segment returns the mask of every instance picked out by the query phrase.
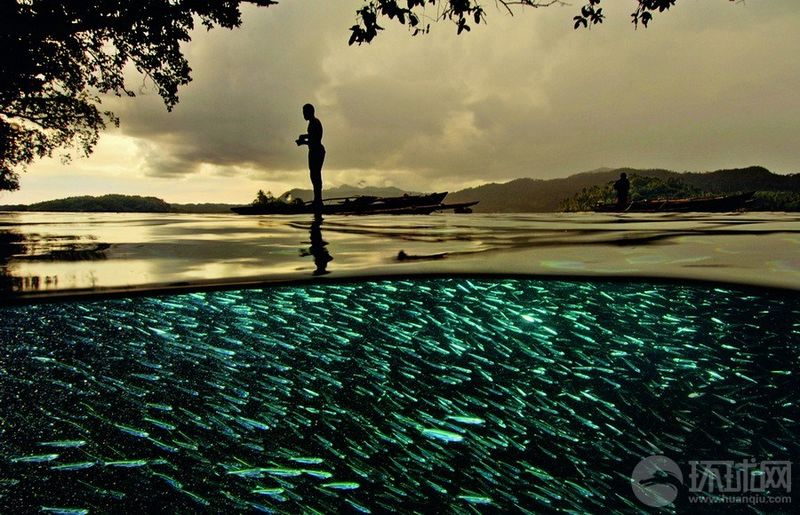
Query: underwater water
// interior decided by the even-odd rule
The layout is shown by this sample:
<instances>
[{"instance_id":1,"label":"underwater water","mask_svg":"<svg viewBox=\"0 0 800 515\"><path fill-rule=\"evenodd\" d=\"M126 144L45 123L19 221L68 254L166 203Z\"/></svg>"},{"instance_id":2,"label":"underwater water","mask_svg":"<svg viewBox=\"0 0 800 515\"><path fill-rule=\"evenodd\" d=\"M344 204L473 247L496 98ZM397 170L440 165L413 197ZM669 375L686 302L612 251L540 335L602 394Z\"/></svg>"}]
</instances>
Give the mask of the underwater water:
<instances>
[{"instance_id":1,"label":"underwater water","mask_svg":"<svg viewBox=\"0 0 800 515\"><path fill-rule=\"evenodd\" d=\"M800 299L795 292L641 281L449 278L381 280L24 305L3 308L0 343L0 512L118 513L123 512L413 512L634 512L649 508L635 493L649 487L631 476L641 459L662 454L680 465L685 473L678 497L662 510L693 511L686 491L691 461L725 460L751 481L764 476L764 468L747 468L750 462L796 462L800 456L800 379ZM723 511L772 512L774 505L728 503ZM787 495L785 482L761 490L761 495ZM697 494L713 501L719 492Z\"/></svg>"}]
</instances>

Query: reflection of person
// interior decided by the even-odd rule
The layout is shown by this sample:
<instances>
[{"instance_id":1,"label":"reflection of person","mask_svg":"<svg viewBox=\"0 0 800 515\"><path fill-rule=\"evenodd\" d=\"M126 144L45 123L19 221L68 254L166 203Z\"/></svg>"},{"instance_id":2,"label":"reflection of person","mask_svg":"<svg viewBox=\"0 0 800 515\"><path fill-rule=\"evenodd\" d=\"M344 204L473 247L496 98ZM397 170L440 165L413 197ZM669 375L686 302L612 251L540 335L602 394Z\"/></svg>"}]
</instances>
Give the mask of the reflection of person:
<instances>
[{"instance_id":1,"label":"reflection of person","mask_svg":"<svg viewBox=\"0 0 800 515\"><path fill-rule=\"evenodd\" d=\"M620 178L614 183L613 187L616 191L617 197L617 206L620 208L624 208L627 206L630 187L630 183L625 172L620 174Z\"/></svg>"},{"instance_id":2,"label":"reflection of person","mask_svg":"<svg viewBox=\"0 0 800 515\"><path fill-rule=\"evenodd\" d=\"M322 275L330 273L326 269L328 262L332 261L333 257L329 253L326 248L328 243L322 239L321 228L323 218L319 216L315 216L310 228L310 241L311 245L307 251L302 251L300 256L306 256L313 255L316 268L312 275Z\"/></svg>"},{"instance_id":3,"label":"reflection of person","mask_svg":"<svg viewBox=\"0 0 800 515\"><path fill-rule=\"evenodd\" d=\"M322 144L323 128L320 120L315 117L315 107L311 104L305 104L303 107L303 118L308 121L307 133L300 135L296 141L297 146L308 145L308 162L310 174L314 195L313 205L316 212L320 212L322 207L322 177L321 173L325 157L325 149Z\"/></svg>"}]
</instances>

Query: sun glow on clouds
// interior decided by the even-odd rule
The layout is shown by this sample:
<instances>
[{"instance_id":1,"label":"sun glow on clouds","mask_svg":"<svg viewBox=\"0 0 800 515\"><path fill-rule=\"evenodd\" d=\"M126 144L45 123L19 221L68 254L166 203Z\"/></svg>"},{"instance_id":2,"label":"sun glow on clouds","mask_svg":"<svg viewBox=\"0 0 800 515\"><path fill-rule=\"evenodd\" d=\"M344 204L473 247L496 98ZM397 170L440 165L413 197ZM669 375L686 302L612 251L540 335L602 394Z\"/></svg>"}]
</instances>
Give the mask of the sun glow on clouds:
<instances>
[{"instance_id":1,"label":"sun glow on clouds","mask_svg":"<svg viewBox=\"0 0 800 515\"><path fill-rule=\"evenodd\" d=\"M296 171L274 172L267 177L264 171L259 168L240 166L220 166L201 162L189 173L176 173L172 176L154 177L148 174L154 163L147 158L157 151L157 147L146 140L123 135L116 132L103 135L91 158L74 158L69 164L63 164L58 158L49 158L36 163L21 178L21 189L16 192L0 192L0 204L29 203L72 196L115 193L158 197L172 203L220 202L227 203L250 203L258 189L271 189L277 195L294 186Z\"/></svg>"}]
</instances>

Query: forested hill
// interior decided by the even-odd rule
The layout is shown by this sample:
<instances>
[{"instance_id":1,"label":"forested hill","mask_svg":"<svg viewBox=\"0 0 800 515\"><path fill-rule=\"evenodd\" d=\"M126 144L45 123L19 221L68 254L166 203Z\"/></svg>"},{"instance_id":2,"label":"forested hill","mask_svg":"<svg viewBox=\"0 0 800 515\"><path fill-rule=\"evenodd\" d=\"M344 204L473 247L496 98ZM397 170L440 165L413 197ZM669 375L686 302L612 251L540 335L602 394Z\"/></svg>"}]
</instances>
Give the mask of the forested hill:
<instances>
[{"instance_id":1,"label":"forested hill","mask_svg":"<svg viewBox=\"0 0 800 515\"><path fill-rule=\"evenodd\" d=\"M678 172L662 169L636 169L630 168L604 169L576 174L565 178L542 180L523 178L500 184L494 183L451 193L446 199L447 203L464 202L474 200L481 202L473 208L475 212L547 212L558 211L562 202L584 189L606 184L617 179L622 172L632 175L657 178L665 181L677 179L687 185L701 191L711 193L726 193L738 191L775 191L800 193L800 174L783 175L775 174L762 167L754 166L746 168L722 170L702 173L692 172Z\"/></svg>"},{"instance_id":2,"label":"forested hill","mask_svg":"<svg viewBox=\"0 0 800 515\"><path fill-rule=\"evenodd\" d=\"M6 206L0 206L0 209L20 211L84 212L171 212L171 206L160 198L113 194L98 196L80 196L51 200L28 205Z\"/></svg>"},{"instance_id":3,"label":"forested hill","mask_svg":"<svg viewBox=\"0 0 800 515\"><path fill-rule=\"evenodd\" d=\"M78 196L52 200L26 205L0 205L0 211L68 212L130 212L165 213L169 212L184 213L229 213L233 204L170 204L159 198L117 194L110 194L99 196Z\"/></svg>"},{"instance_id":4,"label":"forested hill","mask_svg":"<svg viewBox=\"0 0 800 515\"><path fill-rule=\"evenodd\" d=\"M622 168L599 173L595 172L590 172L574 175L570 179L583 176L596 177L601 180L597 184L610 181L616 180L621 172L625 172L629 175L636 174L641 176L658 178L663 180L678 179L689 186L711 193L732 193L738 191L787 191L800 192L800 174L781 175L773 173L763 167L755 166L745 168L727 169L710 172L686 172L680 173L667 170L640 170L629 168Z\"/></svg>"}]
</instances>

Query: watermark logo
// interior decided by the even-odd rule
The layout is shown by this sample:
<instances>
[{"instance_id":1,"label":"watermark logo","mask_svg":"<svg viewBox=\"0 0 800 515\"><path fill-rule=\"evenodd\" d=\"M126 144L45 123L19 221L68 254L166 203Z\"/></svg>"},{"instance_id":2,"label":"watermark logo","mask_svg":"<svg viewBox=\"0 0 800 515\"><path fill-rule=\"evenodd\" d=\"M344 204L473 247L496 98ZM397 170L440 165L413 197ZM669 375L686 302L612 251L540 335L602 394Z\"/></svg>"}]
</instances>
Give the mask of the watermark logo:
<instances>
[{"instance_id":1,"label":"watermark logo","mask_svg":"<svg viewBox=\"0 0 800 515\"><path fill-rule=\"evenodd\" d=\"M677 463L666 456L656 455L642 459L636 466L631 475L631 482L634 494L639 501L650 507L662 507L673 503L681 492L685 490L689 504L715 504L728 503L761 504L778 504L791 503L791 462L771 460L758 462L753 458L738 461L730 460L689 460L688 484L684 480L683 473Z\"/></svg>"},{"instance_id":2,"label":"watermark logo","mask_svg":"<svg viewBox=\"0 0 800 515\"><path fill-rule=\"evenodd\" d=\"M679 466L669 458L660 455L645 458L637 464L632 473L632 486L634 494L643 504L653 507L661 507L672 503L676 498L683 483L683 475Z\"/></svg>"}]
</instances>

